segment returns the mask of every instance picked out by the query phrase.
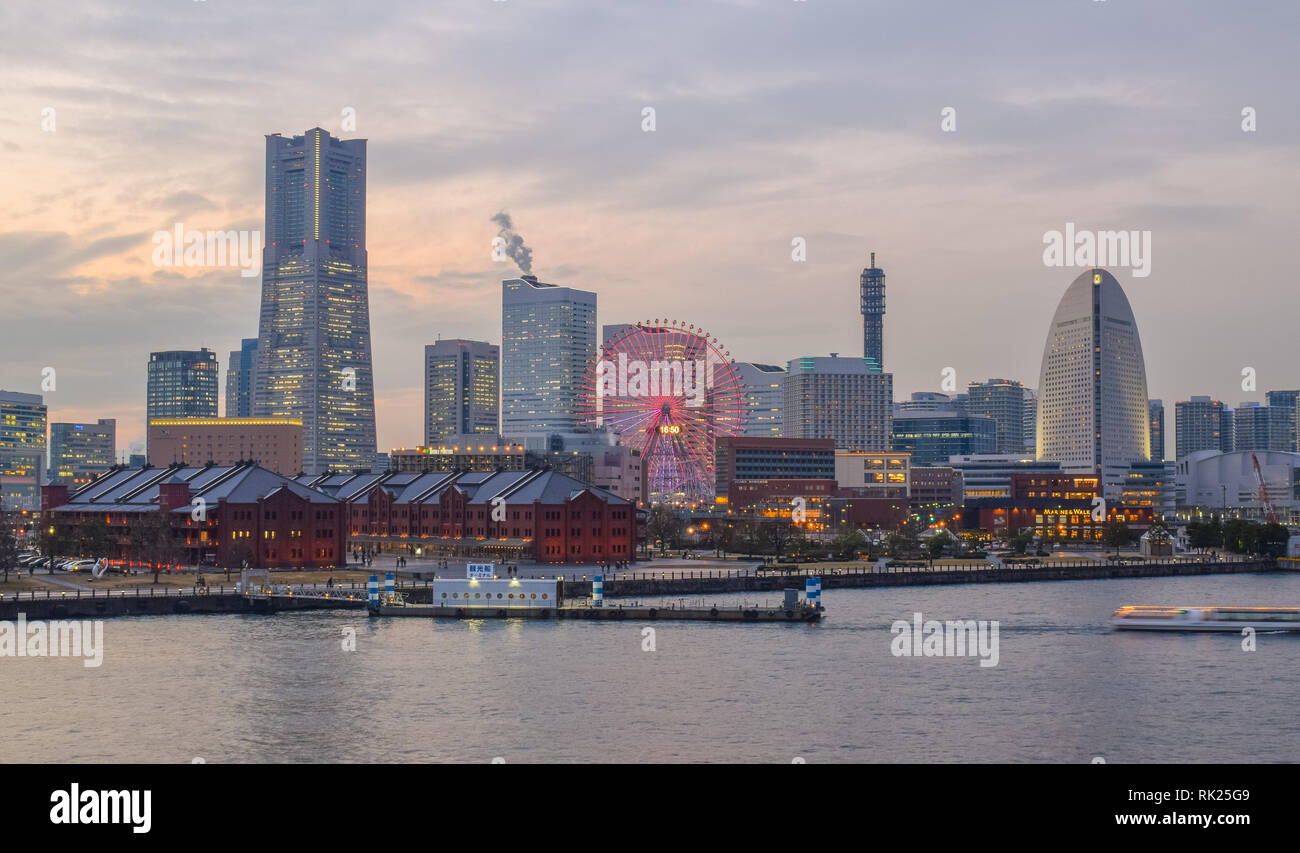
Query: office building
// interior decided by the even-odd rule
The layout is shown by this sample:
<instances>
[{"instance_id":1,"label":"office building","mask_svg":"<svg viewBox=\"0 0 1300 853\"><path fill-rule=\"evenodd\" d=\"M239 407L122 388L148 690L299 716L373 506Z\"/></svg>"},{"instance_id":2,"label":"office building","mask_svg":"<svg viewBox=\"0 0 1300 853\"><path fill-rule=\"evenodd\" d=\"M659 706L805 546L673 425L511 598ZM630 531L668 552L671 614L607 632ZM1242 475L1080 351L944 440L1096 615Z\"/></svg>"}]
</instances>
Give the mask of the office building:
<instances>
[{"instance_id":1,"label":"office building","mask_svg":"<svg viewBox=\"0 0 1300 853\"><path fill-rule=\"evenodd\" d=\"M948 411L936 411L928 413L893 417L891 447L892 452L910 454L913 464L921 466L946 465L951 457L957 455L988 454L997 452L997 423L991 418L980 415L963 415Z\"/></svg>"},{"instance_id":2,"label":"office building","mask_svg":"<svg viewBox=\"0 0 1300 853\"><path fill-rule=\"evenodd\" d=\"M755 363L737 363L736 367L745 386L745 405L748 414L743 435L750 437L782 437L783 386L786 370L779 366Z\"/></svg>"},{"instance_id":3,"label":"office building","mask_svg":"<svg viewBox=\"0 0 1300 853\"><path fill-rule=\"evenodd\" d=\"M151 353L147 369L147 395L146 418L176 418L217 417L219 401L218 380L219 367L216 353L204 348L197 351L176 350Z\"/></svg>"},{"instance_id":4,"label":"office building","mask_svg":"<svg viewBox=\"0 0 1300 853\"><path fill-rule=\"evenodd\" d=\"M1062 467L1055 462L1037 460L1025 454L974 454L951 457L949 465L963 477L963 502L984 498L1006 498L1011 496L1012 477L1018 474L1044 474L1059 473Z\"/></svg>"},{"instance_id":5,"label":"office building","mask_svg":"<svg viewBox=\"0 0 1300 853\"><path fill-rule=\"evenodd\" d=\"M849 452L837 450L835 457L835 478L837 485L837 497L867 497L897 499L909 499L910 485L911 457L906 453L892 453Z\"/></svg>"},{"instance_id":6,"label":"office building","mask_svg":"<svg viewBox=\"0 0 1300 853\"><path fill-rule=\"evenodd\" d=\"M1146 373L1136 320L1121 285L1108 271L1093 268L1076 277L1058 303L1045 343L1038 392L1036 459L1057 463L1068 473L1102 473L1105 467L1151 458Z\"/></svg>"},{"instance_id":7,"label":"office building","mask_svg":"<svg viewBox=\"0 0 1300 853\"><path fill-rule=\"evenodd\" d=\"M526 433L575 431L582 423L581 402L587 371L596 360L596 293L540 282L535 276L527 275L503 282L503 338L501 350L502 433L513 438Z\"/></svg>"},{"instance_id":8,"label":"office building","mask_svg":"<svg viewBox=\"0 0 1300 853\"><path fill-rule=\"evenodd\" d=\"M299 420L286 418L163 418L151 420L148 427L148 464L158 467L179 464L190 468L210 464L232 466L251 461L270 471L283 476L293 476L303 471L303 426Z\"/></svg>"},{"instance_id":9,"label":"office building","mask_svg":"<svg viewBox=\"0 0 1300 853\"><path fill-rule=\"evenodd\" d=\"M259 418L300 420L303 434L303 467L307 471L370 469L376 456L375 415L368 291L368 263L366 233L366 140L339 140L318 127L291 138L273 134L266 137L266 190L261 309L252 414Z\"/></svg>"},{"instance_id":10,"label":"office building","mask_svg":"<svg viewBox=\"0 0 1300 853\"><path fill-rule=\"evenodd\" d=\"M1212 399L1208 396L1192 396L1189 400L1175 402L1176 459L1181 459L1192 453L1204 450L1215 450L1221 452L1231 452L1233 447L1233 430L1231 424L1231 411L1220 401Z\"/></svg>"},{"instance_id":11,"label":"office building","mask_svg":"<svg viewBox=\"0 0 1300 853\"><path fill-rule=\"evenodd\" d=\"M425 347L424 380L424 446L442 446L455 436L476 436L492 438L499 434L499 396L500 352L497 346L485 342L457 339L439 341Z\"/></svg>"},{"instance_id":12,"label":"office building","mask_svg":"<svg viewBox=\"0 0 1300 853\"><path fill-rule=\"evenodd\" d=\"M252 416L252 406L255 381L257 338L242 339L240 349L230 352L227 370L225 398L225 416L245 418Z\"/></svg>"},{"instance_id":13,"label":"office building","mask_svg":"<svg viewBox=\"0 0 1300 853\"><path fill-rule=\"evenodd\" d=\"M992 419L996 424L996 448L991 451L976 450L960 451L965 453L988 452L1017 454L1026 452L1025 437L1027 390L1020 381L991 378L984 382L969 382L967 390L967 412L971 415L981 415Z\"/></svg>"},{"instance_id":14,"label":"office building","mask_svg":"<svg viewBox=\"0 0 1300 853\"><path fill-rule=\"evenodd\" d=\"M964 413L964 406L967 399L965 395L952 395L936 392L913 392L909 400L894 402L893 413L895 418L903 416L934 412L947 412L959 414Z\"/></svg>"},{"instance_id":15,"label":"office building","mask_svg":"<svg viewBox=\"0 0 1300 853\"><path fill-rule=\"evenodd\" d=\"M45 480L47 440L47 409L40 395L0 390L0 510L39 510L41 499L40 487Z\"/></svg>"},{"instance_id":16,"label":"office building","mask_svg":"<svg viewBox=\"0 0 1300 853\"><path fill-rule=\"evenodd\" d=\"M1256 403L1241 403L1234 412L1234 424L1233 447L1234 451L1269 450L1283 452L1292 452L1295 444L1295 407L1282 405L1274 406L1261 406Z\"/></svg>"},{"instance_id":17,"label":"office building","mask_svg":"<svg viewBox=\"0 0 1300 853\"><path fill-rule=\"evenodd\" d=\"M1151 439L1151 461L1163 461L1165 452L1165 415L1163 403L1160 399L1153 399L1148 401L1149 428Z\"/></svg>"},{"instance_id":18,"label":"office building","mask_svg":"<svg viewBox=\"0 0 1300 853\"><path fill-rule=\"evenodd\" d=\"M393 449L389 455L389 470L395 473L423 473L469 471L489 472L501 470L525 470L525 447L520 444L509 443L495 436L486 439L482 436L454 436L451 444Z\"/></svg>"},{"instance_id":19,"label":"office building","mask_svg":"<svg viewBox=\"0 0 1300 853\"><path fill-rule=\"evenodd\" d=\"M95 423L52 423L50 427L49 482L69 484L76 486L84 485L96 476L105 472L116 464L116 419L100 419Z\"/></svg>"},{"instance_id":20,"label":"office building","mask_svg":"<svg viewBox=\"0 0 1300 853\"><path fill-rule=\"evenodd\" d=\"M783 435L790 438L831 438L839 450L884 453L890 452L893 382L892 374L882 372L863 359L840 357L833 352L830 357L807 357L789 361L783 387Z\"/></svg>"}]
</instances>

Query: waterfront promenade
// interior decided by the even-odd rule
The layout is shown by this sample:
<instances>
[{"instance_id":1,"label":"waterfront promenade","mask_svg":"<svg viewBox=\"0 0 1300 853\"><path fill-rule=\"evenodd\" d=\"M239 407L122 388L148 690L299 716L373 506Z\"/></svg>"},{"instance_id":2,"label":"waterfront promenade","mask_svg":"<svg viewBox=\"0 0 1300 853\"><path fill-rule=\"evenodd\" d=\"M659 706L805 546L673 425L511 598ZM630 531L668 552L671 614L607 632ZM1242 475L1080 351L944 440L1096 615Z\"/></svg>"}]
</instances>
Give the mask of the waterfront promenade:
<instances>
[{"instance_id":1,"label":"waterfront promenade","mask_svg":"<svg viewBox=\"0 0 1300 853\"><path fill-rule=\"evenodd\" d=\"M604 597L616 598L770 592L803 587L805 577L820 576L823 590L927 585L1013 583L1147 577L1171 577L1280 571L1278 561L1267 558L1199 559L1181 558L1121 563L1089 559L1061 560L1040 565L995 566L986 563L878 567L870 563L830 565L712 567L686 568L679 564L657 568L638 568L604 574ZM272 596L243 596L230 585L211 584L205 592L180 585L170 578L167 585L124 588L46 588L7 593L0 597L0 619L14 619L20 611L30 618L103 618L112 616L199 613L265 613L319 609L360 609L366 605L365 581L349 580L329 586L324 582L277 584L273 573L271 581L276 591ZM591 593L591 576L553 567L532 567L534 576L563 577L566 600L587 599ZM400 579L396 585L411 603L431 604L430 579ZM459 566L451 566L447 575L461 577ZM386 570L374 569L382 578Z\"/></svg>"}]
</instances>

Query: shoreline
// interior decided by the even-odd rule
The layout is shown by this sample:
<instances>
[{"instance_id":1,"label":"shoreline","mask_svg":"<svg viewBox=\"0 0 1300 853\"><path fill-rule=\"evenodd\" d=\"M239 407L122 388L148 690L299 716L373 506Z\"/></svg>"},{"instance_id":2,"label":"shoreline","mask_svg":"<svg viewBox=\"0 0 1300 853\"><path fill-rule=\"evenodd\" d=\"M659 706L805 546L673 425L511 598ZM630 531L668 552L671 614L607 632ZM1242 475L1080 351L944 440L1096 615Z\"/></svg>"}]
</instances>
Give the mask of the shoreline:
<instances>
[{"instance_id":1,"label":"shoreline","mask_svg":"<svg viewBox=\"0 0 1300 853\"><path fill-rule=\"evenodd\" d=\"M788 588L803 588L806 577L820 577L823 590L964 584L1021 583L1162 577L1189 577L1220 574L1290 573L1275 560L1270 558L1253 560L1114 564L1092 562L1019 567L913 568L884 571L817 570L806 566L796 573L711 574L705 571L648 572L606 576L603 596L608 599L740 593L777 593ZM14 620L21 611L30 619L99 618L130 616L226 613L230 614L294 612L305 610L363 610L367 603L365 584L349 581L327 589L323 583L297 586L292 593L268 596L247 597L222 584L203 594L175 586L121 589L101 589L61 591L57 595L47 588L44 596L21 593L0 598L0 620ZM397 586L411 604L432 604L430 581L407 581ZM591 580L565 580L565 600L584 600L591 595Z\"/></svg>"}]
</instances>

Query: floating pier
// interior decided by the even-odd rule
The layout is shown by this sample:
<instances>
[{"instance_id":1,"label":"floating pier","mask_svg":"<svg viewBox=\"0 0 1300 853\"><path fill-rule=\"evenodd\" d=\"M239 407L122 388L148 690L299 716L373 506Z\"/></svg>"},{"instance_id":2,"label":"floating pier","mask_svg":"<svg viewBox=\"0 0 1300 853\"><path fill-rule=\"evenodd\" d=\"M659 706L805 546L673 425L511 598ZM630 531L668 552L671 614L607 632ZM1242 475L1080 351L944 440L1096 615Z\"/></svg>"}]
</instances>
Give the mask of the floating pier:
<instances>
[{"instance_id":1,"label":"floating pier","mask_svg":"<svg viewBox=\"0 0 1300 853\"><path fill-rule=\"evenodd\" d=\"M562 580L522 579L498 579L434 580L432 591L433 604L410 604L396 590L389 574L382 596L379 591L378 576L371 576L368 586L368 609L372 616L462 619L509 618L617 621L659 621L664 620L748 623L765 622L817 622L826 616L820 600L820 578L806 578L804 598L800 599L797 589L787 589L781 606L731 606L623 605L607 606L597 593L589 605L564 605ZM600 590L599 576L593 589Z\"/></svg>"}]
</instances>

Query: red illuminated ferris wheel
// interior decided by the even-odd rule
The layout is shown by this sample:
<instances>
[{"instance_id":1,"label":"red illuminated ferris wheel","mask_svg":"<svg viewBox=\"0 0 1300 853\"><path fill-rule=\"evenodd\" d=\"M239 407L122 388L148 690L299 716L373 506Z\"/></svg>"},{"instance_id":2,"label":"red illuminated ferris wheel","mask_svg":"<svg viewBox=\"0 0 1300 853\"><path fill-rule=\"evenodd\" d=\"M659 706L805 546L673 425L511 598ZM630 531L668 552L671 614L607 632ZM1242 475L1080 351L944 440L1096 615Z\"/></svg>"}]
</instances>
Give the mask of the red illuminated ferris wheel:
<instances>
[{"instance_id":1,"label":"red illuminated ferris wheel","mask_svg":"<svg viewBox=\"0 0 1300 853\"><path fill-rule=\"evenodd\" d=\"M690 503L713 500L715 438L741 434L747 419L745 385L729 352L701 328L678 321L656 320L628 326L608 340L600 350L595 364L588 370L582 415L584 424L611 429L627 445L639 451L647 471L648 487L654 502Z\"/></svg>"}]
</instances>

